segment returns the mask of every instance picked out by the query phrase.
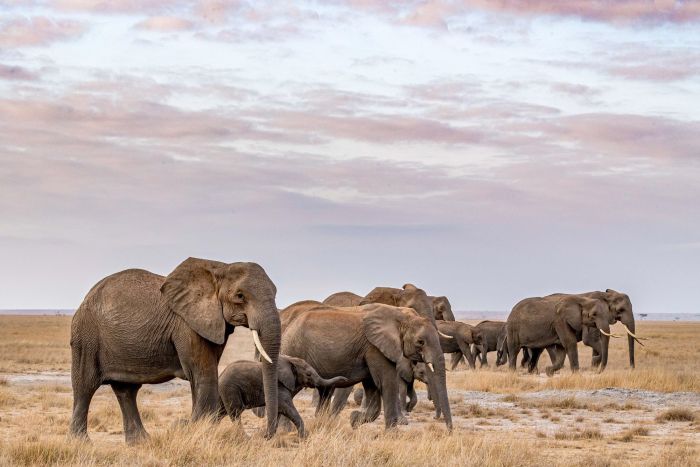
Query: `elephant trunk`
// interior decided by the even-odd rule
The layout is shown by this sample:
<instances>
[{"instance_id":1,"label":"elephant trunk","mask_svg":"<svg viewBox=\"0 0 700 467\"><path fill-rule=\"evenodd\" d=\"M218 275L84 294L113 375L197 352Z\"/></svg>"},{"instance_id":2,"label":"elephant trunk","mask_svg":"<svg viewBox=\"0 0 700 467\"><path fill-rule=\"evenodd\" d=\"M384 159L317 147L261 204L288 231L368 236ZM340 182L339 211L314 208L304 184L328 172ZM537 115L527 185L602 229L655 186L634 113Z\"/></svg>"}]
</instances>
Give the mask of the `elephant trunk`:
<instances>
[{"instance_id":1,"label":"elephant trunk","mask_svg":"<svg viewBox=\"0 0 700 467\"><path fill-rule=\"evenodd\" d=\"M432 364L434 368L433 375L433 388L436 392L433 394L434 400L439 405L444 416L446 425L448 430L451 431L453 426L449 401L446 383L446 372L444 356L441 352L440 354L431 358L428 362Z\"/></svg>"},{"instance_id":2,"label":"elephant trunk","mask_svg":"<svg viewBox=\"0 0 700 467\"><path fill-rule=\"evenodd\" d=\"M278 417L278 363L281 333L279 316L275 302L271 301L263 306L258 316L253 318L249 317L250 328L258 333L259 342L262 347L261 352L267 354L271 362L264 358L262 359L263 383L267 418L266 439L271 437L276 433Z\"/></svg>"},{"instance_id":3,"label":"elephant trunk","mask_svg":"<svg viewBox=\"0 0 700 467\"><path fill-rule=\"evenodd\" d=\"M635 368L635 347L634 338L628 333L627 337L628 341L629 363L631 368ZM629 318L620 320L632 333L635 333L635 322L634 317L630 314Z\"/></svg>"},{"instance_id":4,"label":"elephant trunk","mask_svg":"<svg viewBox=\"0 0 700 467\"><path fill-rule=\"evenodd\" d=\"M325 379L320 377L319 378L316 384L317 387L333 387L337 385L346 383L348 382L347 378L341 376L337 376L329 379Z\"/></svg>"}]
</instances>

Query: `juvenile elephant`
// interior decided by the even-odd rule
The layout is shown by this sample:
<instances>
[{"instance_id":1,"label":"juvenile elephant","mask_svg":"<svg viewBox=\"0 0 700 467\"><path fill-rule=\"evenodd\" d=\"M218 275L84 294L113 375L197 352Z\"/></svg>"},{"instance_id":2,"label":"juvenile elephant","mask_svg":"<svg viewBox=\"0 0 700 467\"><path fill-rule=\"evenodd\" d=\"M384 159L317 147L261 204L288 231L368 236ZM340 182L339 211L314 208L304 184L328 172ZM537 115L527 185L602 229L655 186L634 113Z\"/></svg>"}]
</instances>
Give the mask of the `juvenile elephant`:
<instances>
[{"instance_id":1,"label":"juvenile elephant","mask_svg":"<svg viewBox=\"0 0 700 467\"><path fill-rule=\"evenodd\" d=\"M507 350L505 346L506 338L506 322L502 321L497 321L485 320L474 326L481 331L483 347L475 346L472 347L475 359L479 357L481 366L488 366L487 353L497 351L497 366L504 365L507 361Z\"/></svg>"},{"instance_id":2,"label":"juvenile elephant","mask_svg":"<svg viewBox=\"0 0 700 467\"><path fill-rule=\"evenodd\" d=\"M218 364L227 339L237 325L251 328L256 346L266 361L262 367L263 384L266 403L274 416L268 416L266 436L273 436L277 426L277 364L280 342L280 322L275 302L276 288L261 266L254 263L227 263L189 257L166 277L138 269L126 270L104 278L91 289L73 317L71 331L72 368L71 373L74 402L70 430L73 435L87 436L87 416L91 398L100 385L110 384L116 395L122 412L126 442L133 442L146 435L137 407L136 398L141 385L165 382L176 377L188 380L192 391L192 416L195 420L218 411Z\"/></svg>"},{"instance_id":3,"label":"juvenile elephant","mask_svg":"<svg viewBox=\"0 0 700 467\"><path fill-rule=\"evenodd\" d=\"M237 361L228 365L219 377L219 391L220 399L219 415L228 414L233 421L240 420L240 415L244 410L265 406L262 363L250 361ZM278 414L283 415L294 423L300 437L305 437L304 423L293 403L293 398L302 388L331 388L338 384L348 382L344 377L336 377L328 379L321 378L314 368L302 359L280 355L278 362Z\"/></svg>"},{"instance_id":4,"label":"juvenile elephant","mask_svg":"<svg viewBox=\"0 0 700 467\"><path fill-rule=\"evenodd\" d=\"M473 345L483 350L482 337L481 331L477 328L466 323L455 321L436 320L437 326L440 333L440 343L444 353L451 353L453 357L451 369L454 370L461 359L464 358L468 361L470 368L475 369L475 358L470 347ZM442 336L450 336L448 339ZM453 358L457 355L457 359Z\"/></svg>"},{"instance_id":5,"label":"juvenile elephant","mask_svg":"<svg viewBox=\"0 0 700 467\"><path fill-rule=\"evenodd\" d=\"M579 371L577 344L585 327L595 327L603 333L601 372L606 367L610 332L610 314L604 301L574 295L561 297L555 296L528 298L516 304L508 318L506 326L509 365L512 370L516 369L517 352L524 347L528 347L532 354L531 358L535 363L544 349L558 344L564 348L569 359L572 371ZM563 366L565 354L561 351L553 364L545 369L550 376Z\"/></svg>"},{"instance_id":6,"label":"juvenile elephant","mask_svg":"<svg viewBox=\"0 0 700 467\"><path fill-rule=\"evenodd\" d=\"M425 362L435 380L436 398L441 403L447 427L451 430L452 423L445 378L445 364L436 329L428 319L417 316L413 310L378 304L370 304L353 308L315 307L311 306L290 323L282 336L282 353L304 359L315 368L322 377L344 376L348 381L348 387L361 382L367 399L362 410L351 413L352 426L374 421L378 417L383 403L386 428L397 425L399 417L399 381L397 364L402 357L414 362ZM318 411L327 409L333 391L321 387Z\"/></svg>"},{"instance_id":7,"label":"juvenile elephant","mask_svg":"<svg viewBox=\"0 0 700 467\"><path fill-rule=\"evenodd\" d=\"M355 306L359 305L362 301L364 297L358 295L347 291L342 292L338 292L331 295L324 300L323 299L323 304L339 307L348 307Z\"/></svg>"}]
</instances>

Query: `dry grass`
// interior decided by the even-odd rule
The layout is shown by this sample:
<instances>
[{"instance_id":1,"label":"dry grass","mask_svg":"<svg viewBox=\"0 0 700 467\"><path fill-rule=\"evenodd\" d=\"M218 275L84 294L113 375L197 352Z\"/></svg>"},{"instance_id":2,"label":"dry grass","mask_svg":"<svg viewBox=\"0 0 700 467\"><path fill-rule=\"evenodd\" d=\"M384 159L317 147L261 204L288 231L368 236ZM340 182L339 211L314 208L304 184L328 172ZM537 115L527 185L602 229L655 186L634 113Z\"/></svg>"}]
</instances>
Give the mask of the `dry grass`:
<instances>
[{"instance_id":1,"label":"dry grass","mask_svg":"<svg viewBox=\"0 0 700 467\"><path fill-rule=\"evenodd\" d=\"M692 409L649 412L634 401L607 402L564 396L545 399L530 397L523 391L562 389L638 388L659 391L699 391L700 324L639 323L638 333L655 338L648 342L650 352L638 352L637 370L628 370L625 342L614 340L609 368L600 376L585 369L591 355L586 348L579 356L585 371L573 376L566 369L553 378L509 372L506 368L451 372L448 376L449 389L478 390L501 394L506 407L477 403L461 393L450 395L456 430L447 436L443 420L433 420L433 405L421 397L417 409L410 416L411 424L385 433L382 419L353 431L349 425L350 410L345 410L337 420L315 419L307 398L297 402L310 436L302 441L295 434L280 434L268 442L259 435L263 421L246 412L240 427L227 420L215 425L205 422L183 425L177 421L188 419L191 405L190 390L184 385L163 390L163 386L144 387L138 396L142 417L152 438L134 447L124 445L121 414L111 389L104 387L96 393L89 415L90 444L66 437L73 398L68 383L14 384L10 375L0 375L0 465L219 465L223 464L264 465L296 464L309 465L457 465L647 465L672 466L696 465L698 429L683 423L652 426L658 414L658 422L699 420ZM0 317L0 373L68 372L70 367L69 332L70 317ZM235 334L223 354L222 365L234 359L252 358L251 334L244 330ZM633 446L635 453L631 458L624 454ZM619 432L620 423L631 428Z\"/></svg>"},{"instance_id":2,"label":"dry grass","mask_svg":"<svg viewBox=\"0 0 700 467\"><path fill-rule=\"evenodd\" d=\"M692 410L685 408L679 407L675 407L667 410L657 416L656 419L658 421L672 421L689 422L693 422L697 420L697 416Z\"/></svg>"}]
</instances>

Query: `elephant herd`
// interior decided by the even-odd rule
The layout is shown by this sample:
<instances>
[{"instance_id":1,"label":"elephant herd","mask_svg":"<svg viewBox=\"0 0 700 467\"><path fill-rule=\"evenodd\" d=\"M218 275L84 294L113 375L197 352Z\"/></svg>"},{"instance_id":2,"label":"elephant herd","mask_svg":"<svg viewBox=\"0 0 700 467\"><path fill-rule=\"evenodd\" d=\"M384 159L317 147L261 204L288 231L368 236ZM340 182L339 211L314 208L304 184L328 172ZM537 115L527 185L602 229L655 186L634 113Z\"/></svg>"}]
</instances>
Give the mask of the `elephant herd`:
<instances>
[{"instance_id":1,"label":"elephant herd","mask_svg":"<svg viewBox=\"0 0 700 467\"><path fill-rule=\"evenodd\" d=\"M190 381L193 421L206 416L239 418L242 410L256 408L267 415L265 437L273 437L281 414L295 425L301 437L305 434L303 422L292 401L303 387L315 388L318 394L317 411L337 415L344 407L355 385L361 384L354 397L361 407L350 414L353 427L376 420L383 409L386 428L407 423L405 414L416 405L415 380L426 383L438 417L442 416L449 431L453 428L447 388L445 354L452 354L452 370L465 358L471 368L487 364L487 353L497 351L497 366L507 363L515 370L518 351L523 350L523 363L535 372L540 354L547 349L553 364L546 369L549 376L562 367L567 356L573 371L578 369L577 341L593 348L593 366L602 371L607 363L610 333L610 325L620 320L628 336L630 365L634 368L635 325L629 296L612 290L575 295L559 294L522 300L514 307L506 322L484 321L475 326L456 321L448 298L430 295L410 283L401 288L377 287L364 296L339 291L322 301L304 300L279 310L275 302L276 288L262 267L254 263L226 263L189 257L165 277L141 269L129 269L106 277L93 286L74 315L71 327L73 409L70 430L73 435L87 437L87 414L93 394L102 385L111 385L122 411L125 439L131 444L146 436L136 403L139 387L179 378ZM237 325L250 328L259 361L238 361L230 364L219 376L218 366L225 344Z\"/></svg>"}]
</instances>

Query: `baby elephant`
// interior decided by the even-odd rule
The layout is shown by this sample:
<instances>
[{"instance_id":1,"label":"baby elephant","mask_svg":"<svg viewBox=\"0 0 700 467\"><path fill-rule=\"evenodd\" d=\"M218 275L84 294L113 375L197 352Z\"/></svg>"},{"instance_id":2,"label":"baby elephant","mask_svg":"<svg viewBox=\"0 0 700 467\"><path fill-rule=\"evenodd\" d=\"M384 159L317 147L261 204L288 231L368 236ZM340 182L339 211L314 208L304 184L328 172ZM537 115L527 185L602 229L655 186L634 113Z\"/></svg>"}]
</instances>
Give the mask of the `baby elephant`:
<instances>
[{"instance_id":1,"label":"baby elephant","mask_svg":"<svg viewBox=\"0 0 700 467\"><path fill-rule=\"evenodd\" d=\"M247 409L265 406L262 371L262 363L250 361L237 361L228 365L219 377L219 415L227 413L233 421L239 420L242 412ZM278 362L278 413L290 419L296 427L300 438L305 436L303 421L293 403L293 397L302 389L306 387L313 388L329 387L348 382L345 377L336 377L329 379L323 379L312 366L302 359L280 354Z\"/></svg>"}]
</instances>

